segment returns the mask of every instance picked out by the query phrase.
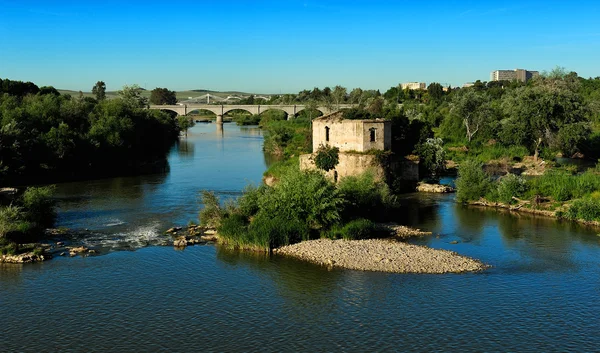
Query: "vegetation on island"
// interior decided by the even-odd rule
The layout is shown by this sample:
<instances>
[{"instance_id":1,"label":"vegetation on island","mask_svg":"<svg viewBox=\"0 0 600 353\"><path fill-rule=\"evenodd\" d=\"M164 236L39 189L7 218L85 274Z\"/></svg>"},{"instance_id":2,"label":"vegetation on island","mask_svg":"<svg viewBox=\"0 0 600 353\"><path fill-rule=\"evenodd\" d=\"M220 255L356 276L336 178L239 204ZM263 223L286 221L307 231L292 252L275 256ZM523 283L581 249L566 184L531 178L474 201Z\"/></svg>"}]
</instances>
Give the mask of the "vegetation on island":
<instances>
[{"instance_id":1,"label":"vegetation on island","mask_svg":"<svg viewBox=\"0 0 600 353\"><path fill-rule=\"evenodd\" d=\"M398 204L386 184L376 179L372 173L366 173L360 176L344 178L337 186L320 171L301 171L289 168L274 186L263 185L256 187L249 186L238 200L221 205L218 198L212 193L205 190L202 194L202 200L204 207L200 212L201 224L216 227L222 242L232 247L246 249L265 251L278 247L320 237L352 239L360 239L372 236L375 228L372 220L386 220Z\"/></svg>"},{"instance_id":2,"label":"vegetation on island","mask_svg":"<svg viewBox=\"0 0 600 353\"><path fill-rule=\"evenodd\" d=\"M22 244L38 241L44 233L45 229L53 226L56 218L56 214L52 197L53 187L28 187L20 194L5 196L4 193L0 199L0 255L14 255L24 250Z\"/></svg>"}]
</instances>

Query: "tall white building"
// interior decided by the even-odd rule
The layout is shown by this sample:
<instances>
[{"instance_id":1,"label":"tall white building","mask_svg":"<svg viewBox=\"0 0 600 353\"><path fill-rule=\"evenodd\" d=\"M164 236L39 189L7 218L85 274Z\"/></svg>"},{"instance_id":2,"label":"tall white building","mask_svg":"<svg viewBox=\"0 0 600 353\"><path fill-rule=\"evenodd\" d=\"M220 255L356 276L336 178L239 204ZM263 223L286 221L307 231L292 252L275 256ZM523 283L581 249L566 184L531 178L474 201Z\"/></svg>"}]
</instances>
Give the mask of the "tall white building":
<instances>
[{"instance_id":1,"label":"tall white building","mask_svg":"<svg viewBox=\"0 0 600 353\"><path fill-rule=\"evenodd\" d=\"M496 70L491 72L490 77L490 81L503 81L501 80L511 81L516 80L522 82L526 82L534 77L539 75L539 71L530 71L522 69L517 69L513 70Z\"/></svg>"}]
</instances>

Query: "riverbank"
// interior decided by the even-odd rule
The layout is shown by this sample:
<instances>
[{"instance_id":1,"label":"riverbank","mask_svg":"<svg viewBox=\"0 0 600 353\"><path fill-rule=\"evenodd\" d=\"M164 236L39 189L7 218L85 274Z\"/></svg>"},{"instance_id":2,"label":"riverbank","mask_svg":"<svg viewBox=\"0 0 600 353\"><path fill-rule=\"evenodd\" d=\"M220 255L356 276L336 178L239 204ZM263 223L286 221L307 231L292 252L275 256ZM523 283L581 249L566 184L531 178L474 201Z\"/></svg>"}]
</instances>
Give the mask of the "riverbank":
<instances>
[{"instance_id":1,"label":"riverbank","mask_svg":"<svg viewBox=\"0 0 600 353\"><path fill-rule=\"evenodd\" d=\"M488 266L479 261L450 251L434 249L422 246L408 244L391 239L342 240L317 239L279 248L274 250L275 254L292 257L332 268L341 268L354 270L399 273L414 273L433 274L475 272L484 271Z\"/></svg>"},{"instance_id":2,"label":"riverbank","mask_svg":"<svg viewBox=\"0 0 600 353\"><path fill-rule=\"evenodd\" d=\"M525 202L514 205L506 204L498 202L492 202L481 198L480 200L467 202L466 204L472 206L501 209L513 212L528 214L547 217L557 220L561 220L566 219L563 215L567 209L565 204L563 204L555 210L551 210L528 208ZM582 219L567 219L570 221L591 226L600 227L600 221L589 221Z\"/></svg>"}]
</instances>

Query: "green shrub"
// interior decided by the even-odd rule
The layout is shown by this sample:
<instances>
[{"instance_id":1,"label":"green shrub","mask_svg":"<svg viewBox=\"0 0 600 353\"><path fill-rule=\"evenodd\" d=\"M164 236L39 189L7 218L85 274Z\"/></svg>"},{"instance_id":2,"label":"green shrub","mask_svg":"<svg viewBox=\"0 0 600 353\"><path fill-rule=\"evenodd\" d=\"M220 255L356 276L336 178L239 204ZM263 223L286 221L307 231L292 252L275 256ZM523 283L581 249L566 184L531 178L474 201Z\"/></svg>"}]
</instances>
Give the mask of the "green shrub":
<instances>
[{"instance_id":1,"label":"green shrub","mask_svg":"<svg viewBox=\"0 0 600 353\"><path fill-rule=\"evenodd\" d=\"M0 254L3 255L14 255L18 253L18 246L17 244L13 242L11 242L4 244L0 244Z\"/></svg>"},{"instance_id":2,"label":"green shrub","mask_svg":"<svg viewBox=\"0 0 600 353\"><path fill-rule=\"evenodd\" d=\"M347 223L341 230L341 234L343 239L348 240L358 240L370 238L374 234L375 230L375 226L373 222L367 219L357 219Z\"/></svg>"},{"instance_id":3,"label":"green shrub","mask_svg":"<svg viewBox=\"0 0 600 353\"><path fill-rule=\"evenodd\" d=\"M259 115L239 115L234 117L234 121L235 121L237 125L242 126L253 125L257 125L259 124L261 120L261 116Z\"/></svg>"},{"instance_id":4,"label":"green shrub","mask_svg":"<svg viewBox=\"0 0 600 353\"><path fill-rule=\"evenodd\" d=\"M416 146L416 151L420 158L420 162L419 165L426 175L436 177L440 175L445 169L446 158L445 151L442 145L443 143L442 139L438 138L427 138L425 142Z\"/></svg>"},{"instance_id":5,"label":"green shrub","mask_svg":"<svg viewBox=\"0 0 600 353\"><path fill-rule=\"evenodd\" d=\"M569 208L566 213L566 218L573 220L577 220L581 219L587 221L600 221L600 203L598 200L594 200L590 198L580 199L573 202Z\"/></svg>"},{"instance_id":6,"label":"green shrub","mask_svg":"<svg viewBox=\"0 0 600 353\"><path fill-rule=\"evenodd\" d=\"M33 223L35 227L42 228L53 227L56 217L56 213L54 208L55 202L52 198L54 191L54 186L47 186L45 187L28 187L23 194L21 198L21 202L24 210L25 210L25 219L29 222Z\"/></svg>"},{"instance_id":7,"label":"green shrub","mask_svg":"<svg viewBox=\"0 0 600 353\"><path fill-rule=\"evenodd\" d=\"M226 215L224 210L221 208L219 199L212 191L202 190L199 198L199 202L205 206L199 213L200 225L204 226L213 227L218 227L221 221L224 217Z\"/></svg>"},{"instance_id":8,"label":"green shrub","mask_svg":"<svg viewBox=\"0 0 600 353\"><path fill-rule=\"evenodd\" d=\"M473 160L467 160L460 165L458 169L458 177L455 182L457 191L456 195L458 202L465 202L479 199L487 194L491 186L491 181L489 176L483 171L481 163Z\"/></svg>"},{"instance_id":9,"label":"green shrub","mask_svg":"<svg viewBox=\"0 0 600 353\"><path fill-rule=\"evenodd\" d=\"M261 248L267 250L291 244L310 239L310 230L307 224L301 220L297 219L288 220L279 216L272 217L263 213L258 215L253 220L249 227L249 236L253 243L257 245Z\"/></svg>"},{"instance_id":10,"label":"green shrub","mask_svg":"<svg viewBox=\"0 0 600 353\"><path fill-rule=\"evenodd\" d=\"M248 239L248 223L245 216L238 214L231 214L220 219L217 229L219 235L224 242L234 247L243 247L250 243Z\"/></svg>"},{"instance_id":11,"label":"green shrub","mask_svg":"<svg viewBox=\"0 0 600 353\"><path fill-rule=\"evenodd\" d=\"M300 172L299 161L299 157L294 157L292 158L284 159L273 163L269 167L264 173L265 176L270 176L274 177L278 179L282 177L283 175L293 171Z\"/></svg>"},{"instance_id":12,"label":"green shrub","mask_svg":"<svg viewBox=\"0 0 600 353\"><path fill-rule=\"evenodd\" d=\"M342 220L350 220L362 217L382 221L388 220L388 218L398 206L397 198L391 194L388 185L381 181L377 181L373 171L370 170L357 176L348 176L341 179L338 185L338 190L345 201L342 213Z\"/></svg>"},{"instance_id":13,"label":"green shrub","mask_svg":"<svg viewBox=\"0 0 600 353\"><path fill-rule=\"evenodd\" d=\"M248 185L244 190L243 194L237 201L237 203L240 213L246 217L250 217L254 215L258 212L260 208L259 203L260 200L268 190L267 186L263 185L259 187Z\"/></svg>"},{"instance_id":14,"label":"green shrub","mask_svg":"<svg viewBox=\"0 0 600 353\"><path fill-rule=\"evenodd\" d=\"M322 173L317 171L290 171L282 176L280 181L260 198L259 203L260 213L273 216L279 216L284 219L293 220L300 220L307 223L310 229L326 228L340 220L340 210L344 202L338 191L332 183L326 179Z\"/></svg>"},{"instance_id":15,"label":"green shrub","mask_svg":"<svg viewBox=\"0 0 600 353\"><path fill-rule=\"evenodd\" d=\"M497 191L498 201L506 204L510 204L515 202L514 197L519 197L523 195L527 190L527 184L526 180L519 176L513 174L509 174L499 179L497 186Z\"/></svg>"},{"instance_id":16,"label":"green shrub","mask_svg":"<svg viewBox=\"0 0 600 353\"><path fill-rule=\"evenodd\" d=\"M327 171L331 170L335 168L339 162L339 149L336 147L332 147L328 146L320 145L315 155L314 160L316 167L327 172Z\"/></svg>"}]
</instances>

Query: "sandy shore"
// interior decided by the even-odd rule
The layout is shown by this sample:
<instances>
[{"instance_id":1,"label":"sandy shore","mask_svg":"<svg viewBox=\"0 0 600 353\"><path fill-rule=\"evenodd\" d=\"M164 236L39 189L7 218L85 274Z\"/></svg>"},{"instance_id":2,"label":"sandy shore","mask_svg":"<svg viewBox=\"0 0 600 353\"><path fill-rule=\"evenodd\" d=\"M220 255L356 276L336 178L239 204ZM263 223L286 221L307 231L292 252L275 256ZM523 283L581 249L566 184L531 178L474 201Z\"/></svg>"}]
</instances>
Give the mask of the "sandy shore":
<instances>
[{"instance_id":1,"label":"sandy shore","mask_svg":"<svg viewBox=\"0 0 600 353\"><path fill-rule=\"evenodd\" d=\"M341 240L317 239L275 249L274 253L297 258L330 267L367 271L375 271L399 273L430 273L434 274L482 271L488 267L479 261L448 251L429 248L386 239L355 240L351 241Z\"/></svg>"}]
</instances>

